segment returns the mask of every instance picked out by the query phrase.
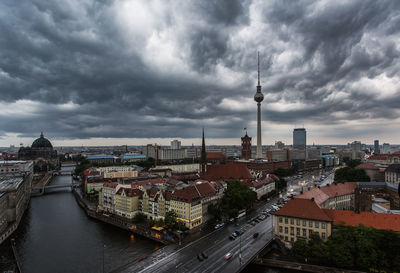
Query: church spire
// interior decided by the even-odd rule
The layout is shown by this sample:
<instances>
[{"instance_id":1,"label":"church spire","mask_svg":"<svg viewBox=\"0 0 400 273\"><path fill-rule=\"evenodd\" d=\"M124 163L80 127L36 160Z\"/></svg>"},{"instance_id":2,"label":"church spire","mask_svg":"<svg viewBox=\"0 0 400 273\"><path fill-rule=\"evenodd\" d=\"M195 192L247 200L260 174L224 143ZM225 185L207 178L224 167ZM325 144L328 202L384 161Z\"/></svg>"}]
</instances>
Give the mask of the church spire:
<instances>
[{"instance_id":1,"label":"church spire","mask_svg":"<svg viewBox=\"0 0 400 273\"><path fill-rule=\"evenodd\" d=\"M207 160L206 155L205 136L204 133L204 127L203 129L202 136L202 140L201 157L201 176L203 177L205 175L206 169Z\"/></svg>"}]
</instances>

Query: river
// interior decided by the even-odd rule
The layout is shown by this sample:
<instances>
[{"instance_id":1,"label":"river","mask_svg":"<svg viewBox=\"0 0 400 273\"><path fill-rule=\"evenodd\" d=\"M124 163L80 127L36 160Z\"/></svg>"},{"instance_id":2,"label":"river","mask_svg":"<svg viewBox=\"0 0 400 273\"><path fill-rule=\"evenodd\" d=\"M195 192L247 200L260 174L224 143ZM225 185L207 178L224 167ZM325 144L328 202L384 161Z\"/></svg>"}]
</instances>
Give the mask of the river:
<instances>
[{"instance_id":1,"label":"river","mask_svg":"<svg viewBox=\"0 0 400 273\"><path fill-rule=\"evenodd\" d=\"M141 256L152 252L161 246L157 243L142 237L137 236L131 237L132 233L89 218L79 206L70 190L62 189L51 189L49 194L32 198L28 209L15 234L18 254L22 267L23 272L43 273L66 272L103 272L103 256L104 258L104 272L108 272L131 261L135 261ZM71 183L71 176L57 176L52 180L51 185ZM64 166L63 170L68 170Z\"/></svg>"}]
</instances>

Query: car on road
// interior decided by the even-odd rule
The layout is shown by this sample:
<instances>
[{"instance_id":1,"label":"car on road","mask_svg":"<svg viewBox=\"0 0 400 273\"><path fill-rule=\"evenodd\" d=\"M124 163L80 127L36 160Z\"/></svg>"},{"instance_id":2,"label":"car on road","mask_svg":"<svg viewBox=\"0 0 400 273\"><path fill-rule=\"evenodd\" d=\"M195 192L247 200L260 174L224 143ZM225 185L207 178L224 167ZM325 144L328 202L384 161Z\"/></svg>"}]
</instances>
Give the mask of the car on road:
<instances>
[{"instance_id":1,"label":"car on road","mask_svg":"<svg viewBox=\"0 0 400 273\"><path fill-rule=\"evenodd\" d=\"M242 230L238 229L236 229L235 232L238 236L243 234L244 232Z\"/></svg>"},{"instance_id":2,"label":"car on road","mask_svg":"<svg viewBox=\"0 0 400 273\"><path fill-rule=\"evenodd\" d=\"M204 259L207 259L208 257L208 255L204 252L202 252L201 255Z\"/></svg>"},{"instance_id":3,"label":"car on road","mask_svg":"<svg viewBox=\"0 0 400 273\"><path fill-rule=\"evenodd\" d=\"M257 232L253 234L253 238L257 238L259 235L259 233Z\"/></svg>"},{"instance_id":4,"label":"car on road","mask_svg":"<svg viewBox=\"0 0 400 273\"><path fill-rule=\"evenodd\" d=\"M257 224L254 220L253 222L252 220L251 225L253 225L253 226Z\"/></svg>"},{"instance_id":5,"label":"car on road","mask_svg":"<svg viewBox=\"0 0 400 273\"><path fill-rule=\"evenodd\" d=\"M232 257L232 253L231 252L227 252L229 253L225 254L224 258L227 260L231 258Z\"/></svg>"},{"instance_id":6,"label":"car on road","mask_svg":"<svg viewBox=\"0 0 400 273\"><path fill-rule=\"evenodd\" d=\"M197 254L197 258L199 261L203 261L204 260L201 254Z\"/></svg>"},{"instance_id":7,"label":"car on road","mask_svg":"<svg viewBox=\"0 0 400 273\"><path fill-rule=\"evenodd\" d=\"M237 238L231 235L229 237L230 240L235 240Z\"/></svg>"},{"instance_id":8,"label":"car on road","mask_svg":"<svg viewBox=\"0 0 400 273\"><path fill-rule=\"evenodd\" d=\"M215 230L216 229L220 228L220 224L218 224L215 226Z\"/></svg>"}]
</instances>

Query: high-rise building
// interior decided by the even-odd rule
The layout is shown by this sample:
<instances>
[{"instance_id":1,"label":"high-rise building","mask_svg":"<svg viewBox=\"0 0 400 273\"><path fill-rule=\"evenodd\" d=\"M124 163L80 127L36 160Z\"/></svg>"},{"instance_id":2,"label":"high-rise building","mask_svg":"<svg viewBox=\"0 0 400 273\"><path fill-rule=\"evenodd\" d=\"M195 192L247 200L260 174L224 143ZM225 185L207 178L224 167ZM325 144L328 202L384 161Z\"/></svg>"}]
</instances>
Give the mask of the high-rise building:
<instances>
[{"instance_id":1,"label":"high-rise building","mask_svg":"<svg viewBox=\"0 0 400 273\"><path fill-rule=\"evenodd\" d=\"M275 144L275 149L283 149L285 146L285 144L281 141L276 141Z\"/></svg>"},{"instance_id":2,"label":"high-rise building","mask_svg":"<svg viewBox=\"0 0 400 273\"><path fill-rule=\"evenodd\" d=\"M241 138L242 143L242 147L241 158L247 160L249 160L251 157L251 142L252 138L247 135L247 130L245 136Z\"/></svg>"},{"instance_id":3,"label":"high-rise building","mask_svg":"<svg viewBox=\"0 0 400 273\"><path fill-rule=\"evenodd\" d=\"M391 150L390 145L389 143L388 143L383 143L383 154L389 154L390 152L390 148Z\"/></svg>"},{"instance_id":4,"label":"high-rise building","mask_svg":"<svg viewBox=\"0 0 400 273\"><path fill-rule=\"evenodd\" d=\"M361 151L362 147L360 146L362 146L360 141L353 141L350 145L350 149L353 151Z\"/></svg>"},{"instance_id":5,"label":"high-rise building","mask_svg":"<svg viewBox=\"0 0 400 273\"><path fill-rule=\"evenodd\" d=\"M380 151L379 140L374 140L374 154L380 154Z\"/></svg>"},{"instance_id":6,"label":"high-rise building","mask_svg":"<svg viewBox=\"0 0 400 273\"><path fill-rule=\"evenodd\" d=\"M174 141L171 141L171 149L177 150L175 149L181 149L181 141L176 140L172 140Z\"/></svg>"},{"instance_id":7,"label":"high-rise building","mask_svg":"<svg viewBox=\"0 0 400 273\"><path fill-rule=\"evenodd\" d=\"M306 129L304 128L295 128L293 131L293 148L298 149L305 149L306 147Z\"/></svg>"},{"instance_id":8,"label":"high-rise building","mask_svg":"<svg viewBox=\"0 0 400 273\"><path fill-rule=\"evenodd\" d=\"M262 147L262 142L261 137L262 139L261 128L261 102L263 101L264 97L261 91L260 78L260 71L259 56L259 52L258 55L258 82L256 94L255 93L254 99L257 103L257 147L256 158L259 159L263 158Z\"/></svg>"}]
</instances>

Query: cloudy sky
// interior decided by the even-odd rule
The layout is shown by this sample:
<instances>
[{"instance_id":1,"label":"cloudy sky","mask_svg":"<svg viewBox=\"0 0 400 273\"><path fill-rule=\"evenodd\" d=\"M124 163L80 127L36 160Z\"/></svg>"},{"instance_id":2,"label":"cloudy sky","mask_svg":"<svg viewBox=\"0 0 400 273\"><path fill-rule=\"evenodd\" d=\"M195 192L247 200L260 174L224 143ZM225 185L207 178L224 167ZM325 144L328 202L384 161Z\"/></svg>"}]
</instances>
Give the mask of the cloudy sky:
<instances>
[{"instance_id":1,"label":"cloudy sky","mask_svg":"<svg viewBox=\"0 0 400 273\"><path fill-rule=\"evenodd\" d=\"M273 144L276 139L292 144L292 128L305 125L308 133L308 144L347 143L357 139L370 144L376 137L382 142L399 143L400 122L400 1L353 0L349 1L284 1L184 0L180 1L76 0L2 0L0 4L0 146L23 143L28 144L43 131L55 145L89 145L167 143L173 138L182 138L184 144L196 143L201 135L201 128L205 126L209 144L237 144L245 126L253 137L256 132L256 104L253 100L257 82L257 51L260 52L262 90L265 97L262 106L263 144Z\"/></svg>"}]
</instances>

